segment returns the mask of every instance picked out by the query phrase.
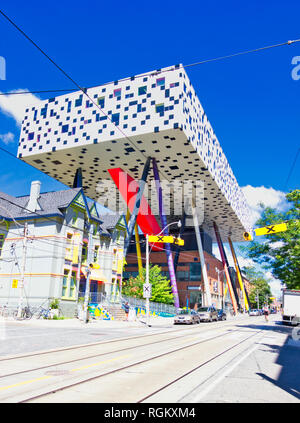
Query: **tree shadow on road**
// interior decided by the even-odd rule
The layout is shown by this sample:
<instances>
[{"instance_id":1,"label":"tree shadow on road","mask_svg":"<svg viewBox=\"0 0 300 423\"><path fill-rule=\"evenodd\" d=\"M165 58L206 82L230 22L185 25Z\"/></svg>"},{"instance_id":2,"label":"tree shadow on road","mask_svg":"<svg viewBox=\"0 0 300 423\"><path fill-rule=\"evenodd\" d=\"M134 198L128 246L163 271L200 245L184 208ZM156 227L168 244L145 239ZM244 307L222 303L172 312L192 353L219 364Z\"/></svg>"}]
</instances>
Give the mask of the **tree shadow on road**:
<instances>
[{"instance_id":1,"label":"tree shadow on road","mask_svg":"<svg viewBox=\"0 0 300 423\"><path fill-rule=\"evenodd\" d=\"M255 325L255 322L245 325L246 324L237 325L235 326L242 328L249 328L257 330L263 330L268 332L272 332L281 333L286 335L290 335L292 333L293 327L285 325L283 325L281 321L272 321L268 323L267 322L257 323Z\"/></svg>"},{"instance_id":2,"label":"tree shadow on road","mask_svg":"<svg viewBox=\"0 0 300 423\"><path fill-rule=\"evenodd\" d=\"M278 377L276 380L271 378L263 373L256 373L264 379L278 387L284 390L291 395L300 400L300 350L299 346L293 346L289 345L291 338L292 337L288 337L285 342L283 346L264 344L265 345L273 350L278 353L276 364L278 364L282 367Z\"/></svg>"},{"instance_id":3,"label":"tree shadow on road","mask_svg":"<svg viewBox=\"0 0 300 423\"><path fill-rule=\"evenodd\" d=\"M261 322L245 325L236 325L242 328L250 328L256 330L262 330L267 332L267 336L275 332L287 336L285 342L282 346L265 343L260 344L265 347L265 351L276 353L278 356L275 363L281 366L281 370L276 380L261 372L255 373L267 381L282 389L291 395L300 400L300 341L292 341L292 335L293 327L284 325L283 326L282 321L272 321L268 323Z\"/></svg>"}]
</instances>

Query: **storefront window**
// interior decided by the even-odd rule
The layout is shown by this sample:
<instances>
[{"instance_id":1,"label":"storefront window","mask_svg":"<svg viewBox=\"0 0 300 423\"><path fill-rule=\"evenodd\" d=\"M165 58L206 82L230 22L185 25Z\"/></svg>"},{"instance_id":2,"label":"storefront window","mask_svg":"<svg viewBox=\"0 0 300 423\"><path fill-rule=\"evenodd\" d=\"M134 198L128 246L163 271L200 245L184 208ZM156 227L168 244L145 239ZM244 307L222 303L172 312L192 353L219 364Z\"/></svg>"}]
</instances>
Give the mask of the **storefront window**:
<instances>
[{"instance_id":1,"label":"storefront window","mask_svg":"<svg viewBox=\"0 0 300 423\"><path fill-rule=\"evenodd\" d=\"M201 281L201 263L190 263L190 281Z\"/></svg>"}]
</instances>

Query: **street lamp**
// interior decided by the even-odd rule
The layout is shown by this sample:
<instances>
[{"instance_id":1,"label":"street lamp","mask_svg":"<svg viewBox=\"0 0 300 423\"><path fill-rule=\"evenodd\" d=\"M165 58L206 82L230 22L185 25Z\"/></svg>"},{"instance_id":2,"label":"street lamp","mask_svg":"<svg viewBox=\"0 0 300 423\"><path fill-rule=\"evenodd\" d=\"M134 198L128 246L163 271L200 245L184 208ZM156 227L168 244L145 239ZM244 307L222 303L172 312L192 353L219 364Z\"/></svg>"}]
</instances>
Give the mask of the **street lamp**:
<instances>
[{"instance_id":1,"label":"street lamp","mask_svg":"<svg viewBox=\"0 0 300 423\"><path fill-rule=\"evenodd\" d=\"M149 280L149 236L150 235L146 234L146 282L144 285L144 292L147 292L146 301L146 323L149 327L150 311L150 302L151 292ZM165 226L157 236L164 232L165 229L170 226L176 223L179 229L181 226L181 220L177 221L179 222L172 222ZM152 248L151 246L151 250L152 252Z\"/></svg>"}]
</instances>

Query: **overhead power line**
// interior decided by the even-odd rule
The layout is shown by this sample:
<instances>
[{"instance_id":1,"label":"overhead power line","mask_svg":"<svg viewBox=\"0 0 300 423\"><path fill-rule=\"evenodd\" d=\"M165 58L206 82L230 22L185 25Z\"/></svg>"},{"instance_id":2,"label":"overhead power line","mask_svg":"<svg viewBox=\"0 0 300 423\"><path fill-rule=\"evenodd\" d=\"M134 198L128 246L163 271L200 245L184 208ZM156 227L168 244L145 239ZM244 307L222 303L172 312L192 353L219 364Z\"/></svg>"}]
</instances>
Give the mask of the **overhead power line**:
<instances>
[{"instance_id":1,"label":"overhead power line","mask_svg":"<svg viewBox=\"0 0 300 423\"><path fill-rule=\"evenodd\" d=\"M122 129L117 126L115 122L112 122L110 116L105 113L94 100L87 93L87 88L82 87L65 71L36 43L32 39L11 19L0 9L0 14L16 28L21 34L43 54L55 67L81 91L86 95L91 102L93 104L104 114L119 131L143 156L143 157L147 158L143 151L124 133ZM188 65L177 65L173 68L167 69L162 70L160 69L155 72L147 73L150 75L154 75L159 74L165 72L169 72L179 68L184 68L198 65L214 61L221 60L228 58L260 51L278 47L286 45L290 45L297 42L300 42L300 39L296 39L281 43L245 51L224 56L217 57L213 59L208 59L201 61L196 62ZM131 79L132 78L126 78L122 80ZM140 76L143 77L147 74L144 74Z\"/></svg>"},{"instance_id":2,"label":"overhead power line","mask_svg":"<svg viewBox=\"0 0 300 423\"><path fill-rule=\"evenodd\" d=\"M102 114L106 116L106 117L127 140L134 146L137 151L139 151L142 156L146 159L148 158L140 148L128 137L120 127L116 125L116 123L112 121L110 116L104 112L98 104L92 97L87 94L87 88L82 87L66 72L46 53L15 23L0 9L0 14L2 14L21 34L41 52L53 65L83 93L89 100ZM166 175L162 172L161 172L167 181L168 179Z\"/></svg>"},{"instance_id":3,"label":"overhead power line","mask_svg":"<svg viewBox=\"0 0 300 423\"><path fill-rule=\"evenodd\" d=\"M140 75L134 76L135 79L142 78L146 76L153 76L158 75L162 73L174 71L174 70L187 68L197 66L199 65L227 59L262 51L293 44L299 42L300 42L300 38L295 40L290 40L285 42L253 49L216 57L215 58L207 59L185 65L177 65L168 69L158 69L155 71L147 72ZM54 92L71 92L77 90L68 88L69 89L43 90L24 91L18 92L10 92L0 93L0 95L6 95L29 94L43 93ZM84 88L76 84L79 90L84 90L84 92L89 89L107 85L114 84L114 80L110 82L107 82L100 85L96 85ZM20 30L27 39L33 42L23 31L21 31L0 9L0 13L5 17L16 27ZM127 77L118 80L118 82L130 81L133 77ZM40 51L42 51L39 47L38 48L35 43L34 44ZM55 63L51 59L47 56L52 63ZM60 68L55 64L56 67Z\"/></svg>"},{"instance_id":4,"label":"overhead power line","mask_svg":"<svg viewBox=\"0 0 300 423\"><path fill-rule=\"evenodd\" d=\"M28 91L30 90L24 91L18 91L4 92L0 92L0 96L7 96L25 94L32 94L43 93L60 92L64 92L68 91L69 92L76 91L76 89L57 89L55 90L40 90Z\"/></svg>"}]
</instances>

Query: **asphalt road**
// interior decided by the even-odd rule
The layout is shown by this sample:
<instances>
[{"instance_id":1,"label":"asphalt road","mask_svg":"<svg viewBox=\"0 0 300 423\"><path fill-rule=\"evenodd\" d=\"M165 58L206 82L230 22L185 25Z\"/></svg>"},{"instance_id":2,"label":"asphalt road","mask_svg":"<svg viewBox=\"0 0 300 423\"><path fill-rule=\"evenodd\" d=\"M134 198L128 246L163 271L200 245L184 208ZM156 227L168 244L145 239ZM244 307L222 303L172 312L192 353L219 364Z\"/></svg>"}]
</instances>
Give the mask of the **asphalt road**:
<instances>
[{"instance_id":1,"label":"asphalt road","mask_svg":"<svg viewBox=\"0 0 300 423\"><path fill-rule=\"evenodd\" d=\"M54 321L2 322L0 337L0 402L17 402L37 395L33 402L86 402L113 403L117 402L132 403L140 402L149 403L228 403L250 402L265 403L272 402L291 403L300 401L300 349L299 332L281 324L280 315L272 315L269 322L265 322L263 316L243 316L230 319L226 322L203 323L189 327L172 325L172 319L151 319L151 328L140 322L117 322L101 321L86 325L76 320ZM45 354L47 350L87 344L83 349L68 350ZM9 357L32 353L43 350L43 354L5 361ZM51 386L56 392L49 396L38 398L38 393L45 393ZM66 385L70 386L60 391Z\"/></svg>"}]
</instances>

